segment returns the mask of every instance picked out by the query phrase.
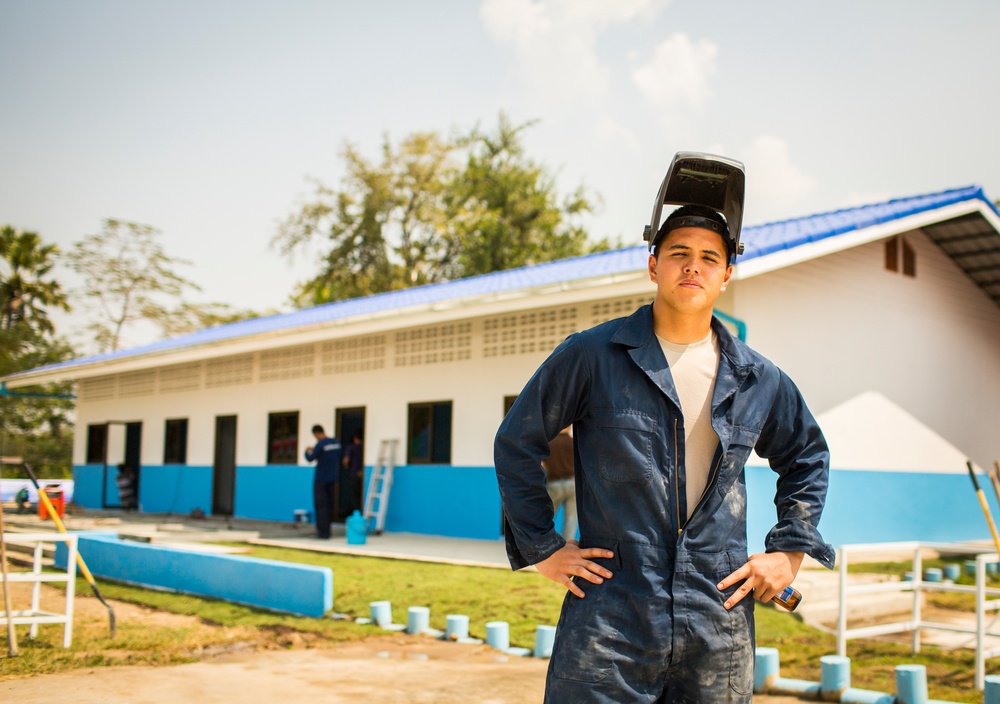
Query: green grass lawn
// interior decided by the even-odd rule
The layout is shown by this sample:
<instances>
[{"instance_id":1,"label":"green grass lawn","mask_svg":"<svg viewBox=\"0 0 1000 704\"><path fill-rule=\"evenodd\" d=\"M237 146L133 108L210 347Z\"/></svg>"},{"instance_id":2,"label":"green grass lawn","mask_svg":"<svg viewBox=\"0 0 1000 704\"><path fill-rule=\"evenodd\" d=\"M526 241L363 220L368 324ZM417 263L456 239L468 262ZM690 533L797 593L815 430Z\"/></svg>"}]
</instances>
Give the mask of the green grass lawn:
<instances>
[{"instance_id":1,"label":"green grass lawn","mask_svg":"<svg viewBox=\"0 0 1000 704\"><path fill-rule=\"evenodd\" d=\"M431 627L444 630L448 613L468 615L471 636L485 638L485 622L496 620L509 622L511 645L533 648L536 625L556 625L564 591L536 573L363 557L259 546L253 546L253 557L330 567L334 572L334 610L354 618L370 616L370 601L391 600L395 622L406 623L408 606L429 607ZM196 659L203 653L223 649L253 633L268 633L276 644L294 648L294 641L282 641L280 636L296 632L312 645L355 640L383 631L347 620L319 619L278 614L209 599L148 590L111 583L100 584L105 597L195 617L206 627L193 626L184 632L152 629L133 629L124 621L114 642L108 638L106 621L77 628L72 650L61 650L61 628L46 627L37 641L21 643L22 659L0 659L0 675L14 675L107 664L170 663ZM931 699L958 702L982 702L982 694L973 689L973 653L969 650L948 651L926 646L922 655L912 656L907 646L873 640L852 640L847 651L852 660L852 686L894 693L896 664L926 664ZM808 626L792 614L770 606L757 605L757 644L779 648L782 677L820 681L820 656L835 653L835 636ZM987 664L990 674L1000 674L1000 660ZM80 579L78 594L90 595L89 586Z\"/></svg>"}]
</instances>

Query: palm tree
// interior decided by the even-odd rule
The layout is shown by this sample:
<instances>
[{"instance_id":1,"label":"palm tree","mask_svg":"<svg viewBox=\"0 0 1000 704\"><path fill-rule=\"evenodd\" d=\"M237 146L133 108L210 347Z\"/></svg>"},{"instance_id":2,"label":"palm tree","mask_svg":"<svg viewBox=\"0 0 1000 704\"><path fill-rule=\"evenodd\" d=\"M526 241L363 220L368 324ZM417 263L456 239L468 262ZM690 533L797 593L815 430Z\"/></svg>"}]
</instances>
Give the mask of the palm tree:
<instances>
[{"instance_id":1,"label":"palm tree","mask_svg":"<svg viewBox=\"0 0 1000 704\"><path fill-rule=\"evenodd\" d=\"M0 330L7 331L22 322L29 324L36 332L53 333L53 326L47 314L47 307L56 307L66 311L70 311L70 306L60 284L49 277L59 250L56 245L43 245L40 236L33 232L20 232L10 226L3 226L0 230Z\"/></svg>"}]
</instances>

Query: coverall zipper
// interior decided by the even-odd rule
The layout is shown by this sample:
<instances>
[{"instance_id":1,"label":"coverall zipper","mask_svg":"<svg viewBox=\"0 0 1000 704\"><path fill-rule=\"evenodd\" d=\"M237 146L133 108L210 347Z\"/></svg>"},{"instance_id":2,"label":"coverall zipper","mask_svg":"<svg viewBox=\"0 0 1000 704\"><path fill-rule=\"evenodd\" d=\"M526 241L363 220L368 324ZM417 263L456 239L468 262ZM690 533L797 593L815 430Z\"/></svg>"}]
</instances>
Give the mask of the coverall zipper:
<instances>
[{"instance_id":1,"label":"coverall zipper","mask_svg":"<svg viewBox=\"0 0 1000 704\"><path fill-rule=\"evenodd\" d=\"M681 521L679 497L679 470L680 472L677 435L677 427L678 421L675 417L673 433L674 438L675 461L674 465L675 471L675 480L674 484L675 492L675 503L677 523L678 528L677 532L678 538L681 534L684 526Z\"/></svg>"}]
</instances>

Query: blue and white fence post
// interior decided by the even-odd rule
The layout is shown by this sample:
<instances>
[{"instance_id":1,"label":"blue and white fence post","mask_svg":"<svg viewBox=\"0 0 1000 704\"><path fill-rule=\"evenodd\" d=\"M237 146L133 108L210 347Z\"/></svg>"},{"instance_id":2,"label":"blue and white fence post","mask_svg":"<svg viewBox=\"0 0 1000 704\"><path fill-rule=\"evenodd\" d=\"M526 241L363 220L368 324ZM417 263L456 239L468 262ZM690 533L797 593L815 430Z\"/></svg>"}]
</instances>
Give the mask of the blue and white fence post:
<instances>
[{"instance_id":1,"label":"blue and white fence post","mask_svg":"<svg viewBox=\"0 0 1000 704\"><path fill-rule=\"evenodd\" d=\"M820 657L821 669L821 698L825 701L832 701L839 702L844 691L850 688L851 684L850 671L850 658L844 656L829 655Z\"/></svg>"},{"instance_id":2,"label":"blue and white fence post","mask_svg":"<svg viewBox=\"0 0 1000 704\"><path fill-rule=\"evenodd\" d=\"M928 704L928 693L926 677L926 668L922 665L900 665L895 668L896 676L897 700L899 704Z\"/></svg>"},{"instance_id":3,"label":"blue and white fence post","mask_svg":"<svg viewBox=\"0 0 1000 704\"><path fill-rule=\"evenodd\" d=\"M535 647L533 653L536 658L550 658L553 648L556 632L555 626L541 625L536 626Z\"/></svg>"},{"instance_id":4,"label":"blue and white fence post","mask_svg":"<svg viewBox=\"0 0 1000 704\"><path fill-rule=\"evenodd\" d=\"M497 650L506 651L509 649L509 626L507 622L500 621L486 622L486 643Z\"/></svg>"}]
</instances>

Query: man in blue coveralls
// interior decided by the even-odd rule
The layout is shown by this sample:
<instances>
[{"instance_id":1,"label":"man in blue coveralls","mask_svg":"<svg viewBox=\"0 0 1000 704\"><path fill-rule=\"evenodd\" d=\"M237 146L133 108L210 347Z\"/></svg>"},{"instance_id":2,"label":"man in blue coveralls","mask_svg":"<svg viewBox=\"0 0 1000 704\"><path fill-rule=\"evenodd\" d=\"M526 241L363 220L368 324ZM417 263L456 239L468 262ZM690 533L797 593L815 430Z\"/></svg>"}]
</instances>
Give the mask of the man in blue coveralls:
<instances>
[{"instance_id":1,"label":"man in blue coveralls","mask_svg":"<svg viewBox=\"0 0 1000 704\"><path fill-rule=\"evenodd\" d=\"M713 305L730 280L735 254L724 216L712 209L689 204L672 212L652 238L647 271L656 288L653 305L567 338L532 376L500 427L495 441L495 463L503 504L508 555L514 570L534 565L540 573L567 588L546 684L546 702L621 704L625 702L696 703L751 702L754 646L753 598L767 601L792 583L805 553L832 568L835 553L817 531L828 482L829 453L823 435L793 382L772 363L736 339L713 316ZM548 454L549 441L571 423L574 430L580 541L567 541L555 530L541 462ZM745 463L753 449L777 472L777 522L765 538L765 553L747 555Z\"/></svg>"},{"instance_id":2,"label":"man in blue coveralls","mask_svg":"<svg viewBox=\"0 0 1000 704\"><path fill-rule=\"evenodd\" d=\"M313 425L312 432L317 441L315 446L307 447L305 453L306 461L316 461L313 489L317 534L320 539L329 539L331 534L330 530L333 514L335 490L339 477L342 454L342 445L337 439L326 436L323 426Z\"/></svg>"}]
</instances>

